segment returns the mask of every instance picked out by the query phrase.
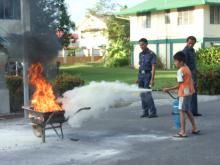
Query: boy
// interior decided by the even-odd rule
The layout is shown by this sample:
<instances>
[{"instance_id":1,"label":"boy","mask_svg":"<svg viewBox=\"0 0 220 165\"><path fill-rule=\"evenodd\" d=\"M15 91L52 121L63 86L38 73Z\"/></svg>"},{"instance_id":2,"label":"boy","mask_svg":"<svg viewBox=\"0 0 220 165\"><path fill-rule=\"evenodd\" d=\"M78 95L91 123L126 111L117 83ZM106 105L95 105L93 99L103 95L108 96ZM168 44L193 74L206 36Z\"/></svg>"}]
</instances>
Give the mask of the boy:
<instances>
[{"instance_id":1,"label":"boy","mask_svg":"<svg viewBox=\"0 0 220 165\"><path fill-rule=\"evenodd\" d=\"M195 51L194 46L195 45L197 41L195 37L193 36L188 36L186 40L187 43L184 49L183 48L183 52L185 55L186 60L185 62L186 64L189 68L191 72L193 81L194 82L194 86L195 92L192 96L191 107L191 111L194 117L195 116L202 116L198 111L197 94L197 87L196 70L196 55Z\"/></svg>"},{"instance_id":2,"label":"boy","mask_svg":"<svg viewBox=\"0 0 220 165\"><path fill-rule=\"evenodd\" d=\"M180 116L180 120L181 128L179 132L174 136L183 138L187 137L187 136L185 128L185 115L186 113L188 117L192 126L192 134L199 134L200 131L197 128L195 123L194 118L191 111L190 110L192 95L194 94L195 90L193 84L193 82L191 72L185 63L185 54L181 51L179 52L177 52L174 56L174 62L176 66L179 70L177 72L177 82L180 83L176 86L168 88L164 88L163 91L165 92L169 92L167 91L178 89L179 104Z\"/></svg>"}]
</instances>

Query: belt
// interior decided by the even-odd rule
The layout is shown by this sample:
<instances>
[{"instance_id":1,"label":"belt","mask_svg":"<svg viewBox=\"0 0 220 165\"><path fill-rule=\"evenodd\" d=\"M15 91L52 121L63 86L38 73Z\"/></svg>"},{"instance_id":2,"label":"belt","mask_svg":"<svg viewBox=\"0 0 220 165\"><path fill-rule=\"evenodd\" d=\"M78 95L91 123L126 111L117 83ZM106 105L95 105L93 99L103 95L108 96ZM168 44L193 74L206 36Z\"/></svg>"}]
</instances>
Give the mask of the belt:
<instances>
[{"instance_id":1,"label":"belt","mask_svg":"<svg viewBox=\"0 0 220 165\"><path fill-rule=\"evenodd\" d=\"M144 74L151 73L151 70L139 70L140 75L141 74Z\"/></svg>"}]
</instances>

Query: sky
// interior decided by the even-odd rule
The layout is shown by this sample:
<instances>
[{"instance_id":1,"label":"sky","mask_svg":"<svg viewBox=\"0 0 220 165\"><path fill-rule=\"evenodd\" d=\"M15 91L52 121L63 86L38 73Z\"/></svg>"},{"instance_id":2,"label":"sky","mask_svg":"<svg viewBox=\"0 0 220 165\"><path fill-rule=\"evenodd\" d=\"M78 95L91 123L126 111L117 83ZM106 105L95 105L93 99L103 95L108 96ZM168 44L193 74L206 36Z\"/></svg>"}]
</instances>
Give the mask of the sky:
<instances>
[{"instance_id":1,"label":"sky","mask_svg":"<svg viewBox=\"0 0 220 165\"><path fill-rule=\"evenodd\" d=\"M94 7L94 5L100 0L65 0L67 4L68 10L68 11L71 16L72 21L73 21L77 24L79 23L81 19L85 16L86 12L87 9L90 8ZM122 5L127 5L129 7L135 6L136 5L145 0L112 0L112 2L118 3Z\"/></svg>"}]
</instances>

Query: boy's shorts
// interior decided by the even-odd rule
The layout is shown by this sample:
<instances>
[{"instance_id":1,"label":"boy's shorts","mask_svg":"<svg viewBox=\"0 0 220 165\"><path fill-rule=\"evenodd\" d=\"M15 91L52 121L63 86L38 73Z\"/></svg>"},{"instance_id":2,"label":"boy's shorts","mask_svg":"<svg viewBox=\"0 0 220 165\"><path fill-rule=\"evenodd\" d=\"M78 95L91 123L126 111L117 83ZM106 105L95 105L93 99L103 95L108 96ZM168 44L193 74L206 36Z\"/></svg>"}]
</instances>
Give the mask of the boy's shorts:
<instances>
[{"instance_id":1,"label":"boy's shorts","mask_svg":"<svg viewBox=\"0 0 220 165\"><path fill-rule=\"evenodd\" d=\"M182 110L186 112L190 112L191 106L192 96L185 96L183 97L179 97L179 108L178 106L179 110Z\"/></svg>"}]
</instances>

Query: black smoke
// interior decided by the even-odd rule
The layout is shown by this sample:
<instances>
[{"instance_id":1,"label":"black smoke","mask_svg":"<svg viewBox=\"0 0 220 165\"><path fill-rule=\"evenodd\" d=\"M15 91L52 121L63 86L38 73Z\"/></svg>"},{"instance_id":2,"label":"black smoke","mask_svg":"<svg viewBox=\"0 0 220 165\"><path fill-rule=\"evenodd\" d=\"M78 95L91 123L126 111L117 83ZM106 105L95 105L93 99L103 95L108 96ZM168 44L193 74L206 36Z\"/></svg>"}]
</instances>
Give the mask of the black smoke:
<instances>
[{"instance_id":1,"label":"black smoke","mask_svg":"<svg viewBox=\"0 0 220 165\"><path fill-rule=\"evenodd\" d=\"M41 63L47 64L54 60L57 56L58 52L61 48L60 42L56 35L57 28L57 24L59 17L58 7L55 0L29 0L30 14L30 29L22 34L14 34L10 33L7 38L9 43L8 49L10 57L21 60L25 59L29 64L36 63L40 62Z\"/></svg>"},{"instance_id":2,"label":"black smoke","mask_svg":"<svg viewBox=\"0 0 220 165\"><path fill-rule=\"evenodd\" d=\"M11 35L7 38L9 38L10 47L9 45L9 54L13 57L18 59L22 59L25 58L26 62L27 60L29 64L35 63L39 63L38 62L46 64L51 62L58 55L58 51L59 51L61 47L58 39L55 34L51 33L41 33L39 34L35 33L27 32L22 35Z\"/></svg>"}]
</instances>

